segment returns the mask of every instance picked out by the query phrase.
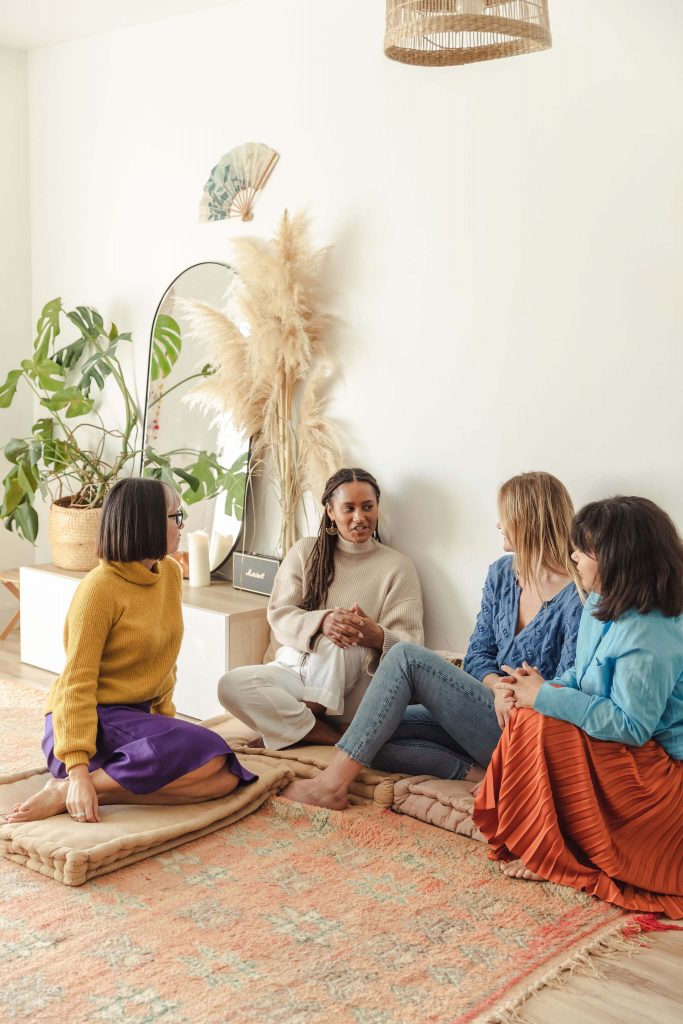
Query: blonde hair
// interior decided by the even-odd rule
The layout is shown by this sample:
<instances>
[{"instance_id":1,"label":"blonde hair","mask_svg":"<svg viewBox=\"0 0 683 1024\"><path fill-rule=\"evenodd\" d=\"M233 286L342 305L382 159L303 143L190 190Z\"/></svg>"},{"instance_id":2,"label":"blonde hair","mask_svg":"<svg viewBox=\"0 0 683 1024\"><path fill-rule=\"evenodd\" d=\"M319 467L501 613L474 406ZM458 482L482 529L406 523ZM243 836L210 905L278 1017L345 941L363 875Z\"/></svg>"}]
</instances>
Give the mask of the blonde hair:
<instances>
[{"instance_id":1,"label":"blonde hair","mask_svg":"<svg viewBox=\"0 0 683 1024\"><path fill-rule=\"evenodd\" d=\"M542 597L542 574L543 570L571 577L582 595L577 569L571 559L571 530L574 513L573 505L567 489L554 475L543 472L527 472L514 477L502 484L498 493L498 507L500 521L514 547L514 568L519 580L534 587Z\"/></svg>"}]
</instances>

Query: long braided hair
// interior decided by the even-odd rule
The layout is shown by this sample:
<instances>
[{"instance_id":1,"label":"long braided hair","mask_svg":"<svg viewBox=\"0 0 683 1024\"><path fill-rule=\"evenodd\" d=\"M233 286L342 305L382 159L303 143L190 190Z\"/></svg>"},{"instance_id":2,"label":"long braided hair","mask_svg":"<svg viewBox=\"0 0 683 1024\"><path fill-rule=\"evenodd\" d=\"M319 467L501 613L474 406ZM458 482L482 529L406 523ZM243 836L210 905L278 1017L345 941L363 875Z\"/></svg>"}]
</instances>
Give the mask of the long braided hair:
<instances>
[{"instance_id":1,"label":"long braided hair","mask_svg":"<svg viewBox=\"0 0 683 1024\"><path fill-rule=\"evenodd\" d=\"M308 612L324 608L330 586L335 578L335 554L338 536L327 534L327 528L332 526L332 521L327 514L326 507L331 501L336 490L344 484L355 482L367 483L373 488L378 504L380 497L380 488L373 475L360 468L342 468L330 477L325 486L321 501L324 511L316 541L306 564L305 577L306 588L300 607ZM379 534L376 529L374 536L380 542Z\"/></svg>"}]
</instances>

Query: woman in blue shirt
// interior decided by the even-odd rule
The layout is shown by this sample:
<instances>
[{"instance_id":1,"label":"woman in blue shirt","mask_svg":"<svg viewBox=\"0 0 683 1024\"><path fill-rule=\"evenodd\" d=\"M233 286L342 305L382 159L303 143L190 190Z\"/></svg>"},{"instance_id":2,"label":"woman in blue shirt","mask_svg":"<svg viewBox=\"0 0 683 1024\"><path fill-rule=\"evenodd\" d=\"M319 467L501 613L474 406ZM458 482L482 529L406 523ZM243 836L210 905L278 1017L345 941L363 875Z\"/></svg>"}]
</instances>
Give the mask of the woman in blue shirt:
<instances>
[{"instance_id":1,"label":"woman in blue shirt","mask_svg":"<svg viewBox=\"0 0 683 1024\"><path fill-rule=\"evenodd\" d=\"M683 917L683 545L671 519L651 501L636 497L617 497L585 506L574 523L575 559L584 588L591 592L581 619L575 667L548 680L526 662L497 687L515 708L475 803L474 820L493 848L492 857L506 862L504 872L512 877L547 880L572 886L631 910L662 911L674 917Z\"/></svg>"},{"instance_id":2,"label":"woman in blue shirt","mask_svg":"<svg viewBox=\"0 0 683 1024\"><path fill-rule=\"evenodd\" d=\"M577 630L582 608L575 568L571 560L570 531L574 508L564 484L548 473L535 472L518 475L501 486L497 501L504 550L511 553L491 565L484 587L482 604L462 669L417 644L399 643L382 660L350 726L337 744L339 750L328 768L312 780L298 780L286 788L284 795L293 800L337 808L346 807L348 787L365 765L406 774L427 774L443 778L480 780L501 734L509 710L502 694L496 697L493 687L505 675L502 664L527 660L554 676L573 665Z\"/></svg>"}]
</instances>

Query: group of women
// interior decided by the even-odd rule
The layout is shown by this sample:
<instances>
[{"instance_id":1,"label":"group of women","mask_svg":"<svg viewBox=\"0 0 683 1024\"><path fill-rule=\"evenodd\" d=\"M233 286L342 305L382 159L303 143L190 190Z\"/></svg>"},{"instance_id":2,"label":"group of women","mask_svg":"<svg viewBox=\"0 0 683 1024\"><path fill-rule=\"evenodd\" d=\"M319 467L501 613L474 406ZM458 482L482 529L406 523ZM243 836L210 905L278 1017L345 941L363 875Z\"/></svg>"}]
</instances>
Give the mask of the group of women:
<instances>
[{"instance_id":1,"label":"group of women","mask_svg":"<svg viewBox=\"0 0 683 1024\"><path fill-rule=\"evenodd\" d=\"M343 468L326 483L319 534L295 543L279 568L267 615L279 648L270 664L235 669L219 681L219 697L224 706L258 733L258 743L277 750L301 742L337 744L330 766L314 778L291 782L282 795L294 800L342 810L351 784L364 767L470 781L475 797L473 819L508 876L564 883L626 908L683 916L683 544L670 517L647 498L617 497L587 504L575 517L567 489L549 473L525 473L504 483L497 500L504 555L489 568L479 612L462 669L424 647L419 577L409 558L381 543L378 530L380 488L371 473ZM182 630L180 570L168 555L177 549L183 517L179 494L156 480L132 479L115 484L104 503L99 540L100 564L80 584L65 623L66 666L49 691L43 746L52 777L41 791L9 812L8 821L27 821L67 812L77 821L97 822L101 803L180 803L221 797L254 779L216 732L175 718L172 695Z\"/></svg>"}]
</instances>

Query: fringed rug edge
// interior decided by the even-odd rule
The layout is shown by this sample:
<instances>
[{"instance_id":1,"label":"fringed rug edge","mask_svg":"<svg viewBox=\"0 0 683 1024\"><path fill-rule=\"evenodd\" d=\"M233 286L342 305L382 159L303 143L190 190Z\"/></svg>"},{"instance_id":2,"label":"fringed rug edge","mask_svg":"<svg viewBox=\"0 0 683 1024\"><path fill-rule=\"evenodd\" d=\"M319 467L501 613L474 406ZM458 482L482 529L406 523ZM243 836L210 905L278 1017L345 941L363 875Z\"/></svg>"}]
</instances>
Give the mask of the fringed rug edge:
<instances>
[{"instance_id":1,"label":"fringed rug edge","mask_svg":"<svg viewBox=\"0 0 683 1024\"><path fill-rule=\"evenodd\" d=\"M622 955L631 956L650 946L642 939L647 933L660 930L653 915L641 915L635 914L608 925L579 949L568 956L560 954L544 968L540 976L520 983L512 989L513 993L494 1007L472 1017L457 1018L454 1024L531 1024L530 1020L520 1010L533 995L546 988L562 989L574 974L604 977L599 965L606 960L613 960Z\"/></svg>"}]
</instances>

